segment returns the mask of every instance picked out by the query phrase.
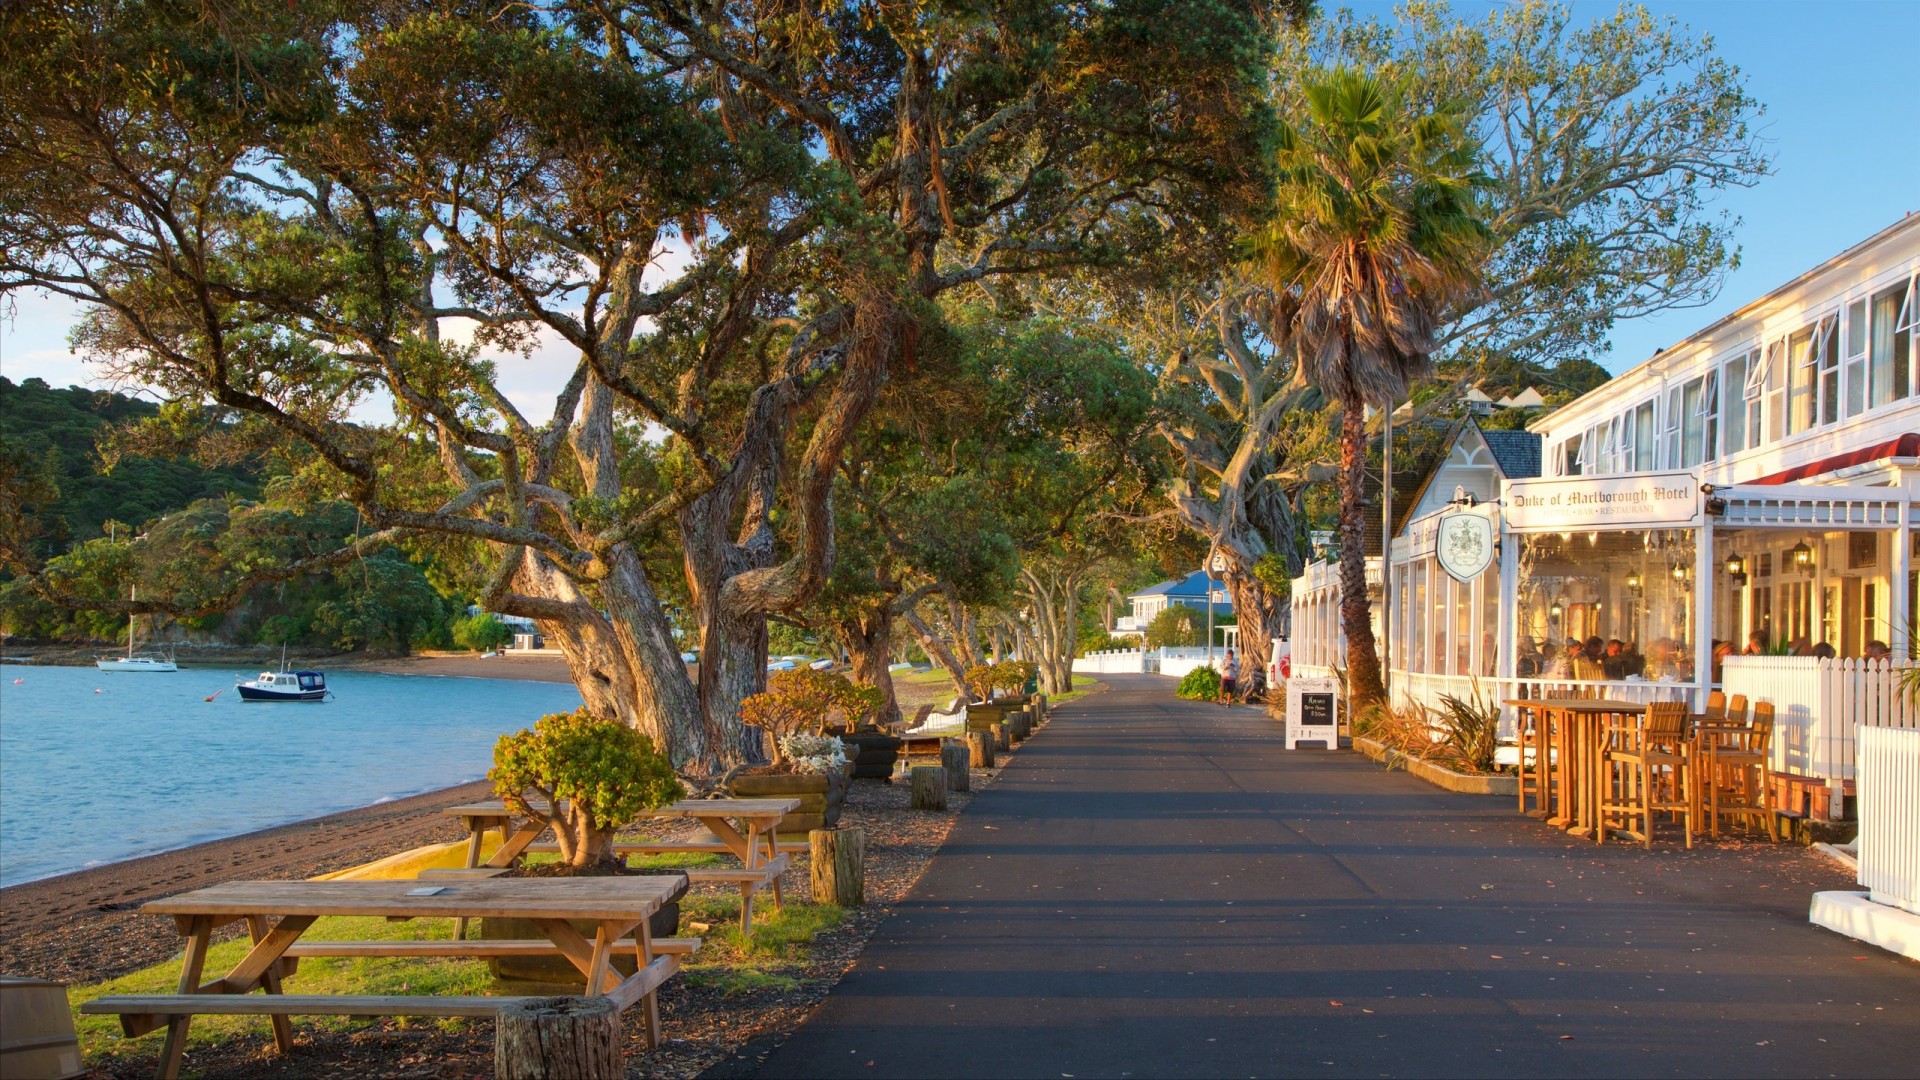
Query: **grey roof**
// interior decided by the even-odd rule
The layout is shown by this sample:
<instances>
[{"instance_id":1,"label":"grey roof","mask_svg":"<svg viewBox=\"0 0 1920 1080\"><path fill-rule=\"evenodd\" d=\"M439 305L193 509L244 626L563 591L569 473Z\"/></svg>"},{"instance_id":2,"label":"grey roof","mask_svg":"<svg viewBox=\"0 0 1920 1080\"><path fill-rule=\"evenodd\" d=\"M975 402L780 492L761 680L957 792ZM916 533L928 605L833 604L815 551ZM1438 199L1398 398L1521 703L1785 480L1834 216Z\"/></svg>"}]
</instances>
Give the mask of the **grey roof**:
<instances>
[{"instance_id":1,"label":"grey roof","mask_svg":"<svg viewBox=\"0 0 1920 1080\"><path fill-rule=\"evenodd\" d=\"M1542 437L1534 432L1515 430L1482 430L1481 434L1505 478L1509 480L1539 477L1542 469Z\"/></svg>"}]
</instances>

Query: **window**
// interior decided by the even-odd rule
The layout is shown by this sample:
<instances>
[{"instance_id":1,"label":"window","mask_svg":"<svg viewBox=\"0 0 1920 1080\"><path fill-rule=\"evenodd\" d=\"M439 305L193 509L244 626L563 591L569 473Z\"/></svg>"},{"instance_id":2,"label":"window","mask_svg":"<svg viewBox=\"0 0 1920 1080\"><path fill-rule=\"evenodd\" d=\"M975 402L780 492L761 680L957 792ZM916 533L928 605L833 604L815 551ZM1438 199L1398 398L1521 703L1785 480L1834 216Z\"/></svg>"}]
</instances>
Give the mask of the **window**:
<instances>
[{"instance_id":1,"label":"window","mask_svg":"<svg viewBox=\"0 0 1920 1080\"><path fill-rule=\"evenodd\" d=\"M1635 439L1634 454L1635 470L1640 471L1652 471L1655 467L1655 442L1657 433L1655 426L1655 403L1650 399L1634 409L1634 435Z\"/></svg>"},{"instance_id":2,"label":"window","mask_svg":"<svg viewBox=\"0 0 1920 1080\"><path fill-rule=\"evenodd\" d=\"M1869 407L1877 407L1908 396L1911 392L1910 368L1916 317L1915 282L1910 281L1874 295L1870 300L1869 385Z\"/></svg>"},{"instance_id":3,"label":"window","mask_svg":"<svg viewBox=\"0 0 1920 1080\"><path fill-rule=\"evenodd\" d=\"M1868 382L1867 371L1868 332L1867 300L1854 300L1846 309L1846 340L1844 370L1846 416L1851 417L1863 412L1866 406Z\"/></svg>"},{"instance_id":4,"label":"window","mask_svg":"<svg viewBox=\"0 0 1920 1080\"><path fill-rule=\"evenodd\" d=\"M1763 361L1763 376L1765 391L1765 411L1766 429L1761 442L1777 441L1786 435L1787 350L1785 341L1777 340L1766 345Z\"/></svg>"},{"instance_id":5,"label":"window","mask_svg":"<svg viewBox=\"0 0 1920 1080\"><path fill-rule=\"evenodd\" d=\"M1725 440L1725 453L1731 455L1746 449L1746 424L1748 405L1743 392L1735 393L1730 391L1723 396L1722 426ZM1728 388L1745 386L1748 369L1748 357L1746 353L1727 361L1721 382Z\"/></svg>"},{"instance_id":6,"label":"window","mask_svg":"<svg viewBox=\"0 0 1920 1080\"><path fill-rule=\"evenodd\" d=\"M1839 338L1839 320L1834 314L1821 318L1815 329L1813 346L1818 376L1818 424L1833 424L1838 418L1840 385L1839 380L1840 343Z\"/></svg>"},{"instance_id":7,"label":"window","mask_svg":"<svg viewBox=\"0 0 1920 1080\"><path fill-rule=\"evenodd\" d=\"M1667 393L1663 429L1664 435L1660 468L1673 469L1680 467L1681 453L1681 387L1675 387Z\"/></svg>"},{"instance_id":8,"label":"window","mask_svg":"<svg viewBox=\"0 0 1920 1080\"><path fill-rule=\"evenodd\" d=\"M1617 453L1621 473L1632 473L1640 468L1637 454L1637 440L1636 436L1637 416L1636 411L1629 409L1616 420L1619 430Z\"/></svg>"},{"instance_id":9,"label":"window","mask_svg":"<svg viewBox=\"0 0 1920 1080\"><path fill-rule=\"evenodd\" d=\"M1560 476L1576 476L1581 475L1581 452L1582 436L1575 435L1562 443Z\"/></svg>"},{"instance_id":10,"label":"window","mask_svg":"<svg viewBox=\"0 0 1920 1080\"><path fill-rule=\"evenodd\" d=\"M1816 414L1816 357L1813 347L1815 335L1813 327L1807 327L1793 333L1787 340L1789 386L1784 434L1793 434L1805 431L1814 425Z\"/></svg>"},{"instance_id":11,"label":"window","mask_svg":"<svg viewBox=\"0 0 1920 1080\"><path fill-rule=\"evenodd\" d=\"M1595 473L1600 474L1612 474L1619 471L1617 457L1619 449L1618 437L1619 433L1619 418L1615 418L1589 432L1589 439L1598 434L1600 444L1598 450Z\"/></svg>"},{"instance_id":12,"label":"window","mask_svg":"<svg viewBox=\"0 0 1920 1080\"><path fill-rule=\"evenodd\" d=\"M1699 378L1685 383L1681 391L1681 453L1679 464L1683 467L1693 467L1701 463L1703 444L1703 383Z\"/></svg>"}]
</instances>

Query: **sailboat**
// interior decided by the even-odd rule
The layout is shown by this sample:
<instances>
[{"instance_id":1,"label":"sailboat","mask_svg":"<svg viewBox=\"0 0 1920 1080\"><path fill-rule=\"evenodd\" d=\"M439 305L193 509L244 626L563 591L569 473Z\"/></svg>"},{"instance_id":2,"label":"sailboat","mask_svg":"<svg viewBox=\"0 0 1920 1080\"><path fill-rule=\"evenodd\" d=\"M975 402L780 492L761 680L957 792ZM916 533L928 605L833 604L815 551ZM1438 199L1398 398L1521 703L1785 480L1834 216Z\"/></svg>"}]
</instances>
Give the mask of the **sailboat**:
<instances>
[{"instance_id":1,"label":"sailboat","mask_svg":"<svg viewBox=\"0 0 1920 1080\"><path fill-rule=\"evenodd\" d=\"M96 665L101 671L114 672L178 672L177 664L172 660L150 655L136 655L134 651L137 615L130 612L129 619L127 653L125 657L97 658ZM130 590L130 600L137 600L137 586Z\"/></svg>"}]
</instances>

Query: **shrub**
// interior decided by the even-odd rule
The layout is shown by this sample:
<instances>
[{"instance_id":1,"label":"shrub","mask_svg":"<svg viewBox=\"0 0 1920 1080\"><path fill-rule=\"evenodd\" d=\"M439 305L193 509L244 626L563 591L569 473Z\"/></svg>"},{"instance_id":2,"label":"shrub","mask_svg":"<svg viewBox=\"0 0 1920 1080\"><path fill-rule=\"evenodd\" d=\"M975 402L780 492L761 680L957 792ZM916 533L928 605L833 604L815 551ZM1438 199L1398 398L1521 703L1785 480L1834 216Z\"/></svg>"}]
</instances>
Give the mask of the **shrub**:
<instances>
[{"instance_id":1,"label":"shrub","mask_svg":"<svg viewBox=\"0 0 1920 1080\"><path fill-rule=\"evenodd\" d=\"M1219 696L1221 685L1221 678L1218 672L1210 667L1197 667L1190 671L1182 679L1175 694L1180 698L1194 700L1213 700Z\"/></svg>"},{"instance_id":2,"label":"shrub","mask_svg":"<svg viewBox=\"0 0 1920 1080\"><path fill-rule=\"evenodd\" d=\"M1490 774L1494 769L1494 758L1498 740L1499 709L1495 704L1480 697L1476 690L1469 702L1451 695L1441 695L1437 718L1443 738L1441 745L1449 758L1471 771Z\"/></svg>"},{"instance_id":3,"label":"shrub","mask_svg":"<svg viewBox=\"0 0 1920 1080\"><path fill-rule=\"evenodd\" d=\"M785 762L782 739L799 731L819 732L823 727L828 713L836 708L845 713L850 727L857 727L874 722L882 707L882 695L878 688L857 685L841 674L805 669L772 673L769 677L767 690L742 701L742 719L747 723L761 728L770 735L771 752L775 765Z\"/></svg>"},{"instance_id":4,"label":"shrub","mask_svg":"<svg viewBox=\"0 0 1920 1080\"><path fill-rule=\"evenodd\" d=\"M457 646L477 652L493 651L511 642L513 638L513 630L491 613L483 613L479 615L459 618L451 626L451 636Z\"/></svg>"},{"instance_id":5,"label":"shrub","mask_svg":"<svg viewBox=\"0 0 1920 1080\"><path fill-rule=\"evenodd\" d=\"M975 700L984 702L990 699L994 683L992 666L982 664L969 668L965 674L965 683Z\"/></svg>"},{"instance_id":6,"label":"shrub","mask_svg":"<svg viewBox=\"0 0 1920 1080\"><path fill-rule=\"evenodd\" d=\"M1006 660L992 666L990 674L992 688L1011 694L1020 693L1029 682L1037 675L1038 665L1030 661L1018 660Z\"/></svg>"},{"instance_id":7,"label":"shrub","mask_svg":"<svg viewBox=\"0 0 1920 1080\"><path fill-rule=\"evenodd\" d=\"M779 739L779 747L785 759L792 764L796 771L827 775L842 771L846 764L845 744L838 737L796 732Z\"/></svg>"},{"instance_id":8,"label":"shrub","mask_svg":"<svg viewBox=\"0 0 1920 1080\"><path fill-rule=\"evenodd\" d=\"M595 718L582 709L575 712L543 716L532 729L502 736L494 748L494 766L488 775L496 794L514 811L554 827L564 861L576 867L617 860L612 848L614 831L646 810L665 805L686 794L670 763L647 736L618 721ZM544 809L526 799L529 791L545 801Z\"/></svg>"}]
</instances>

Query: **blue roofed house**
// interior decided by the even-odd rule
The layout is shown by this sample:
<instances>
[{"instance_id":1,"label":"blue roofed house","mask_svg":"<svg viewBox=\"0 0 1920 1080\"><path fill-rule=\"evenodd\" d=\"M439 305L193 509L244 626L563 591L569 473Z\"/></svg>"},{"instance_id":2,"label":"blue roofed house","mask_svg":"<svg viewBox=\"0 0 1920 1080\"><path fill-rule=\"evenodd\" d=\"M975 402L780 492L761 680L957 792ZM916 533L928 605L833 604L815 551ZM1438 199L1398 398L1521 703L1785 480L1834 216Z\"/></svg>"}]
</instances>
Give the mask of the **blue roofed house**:
<instances>
[{"instance_id":1,"label":"blue roofed house","mask_svg":"<svg viewBox=\"0 0 1920 1080\"><path fill-rule=\"evenodd\" d=\"M1197 570L1183 578L1163 581L1128 595L1131 613L1117 618L1111 632L1118 635L1143 633L1149 623L1170 605L1183 604L1203 613L1208 609L1209 576L1206 570ZM1233 606L1223 578L1214 578L1211 583L1212 607L1216 620L1232 616Z\"/></svg>"}]
</instances>

